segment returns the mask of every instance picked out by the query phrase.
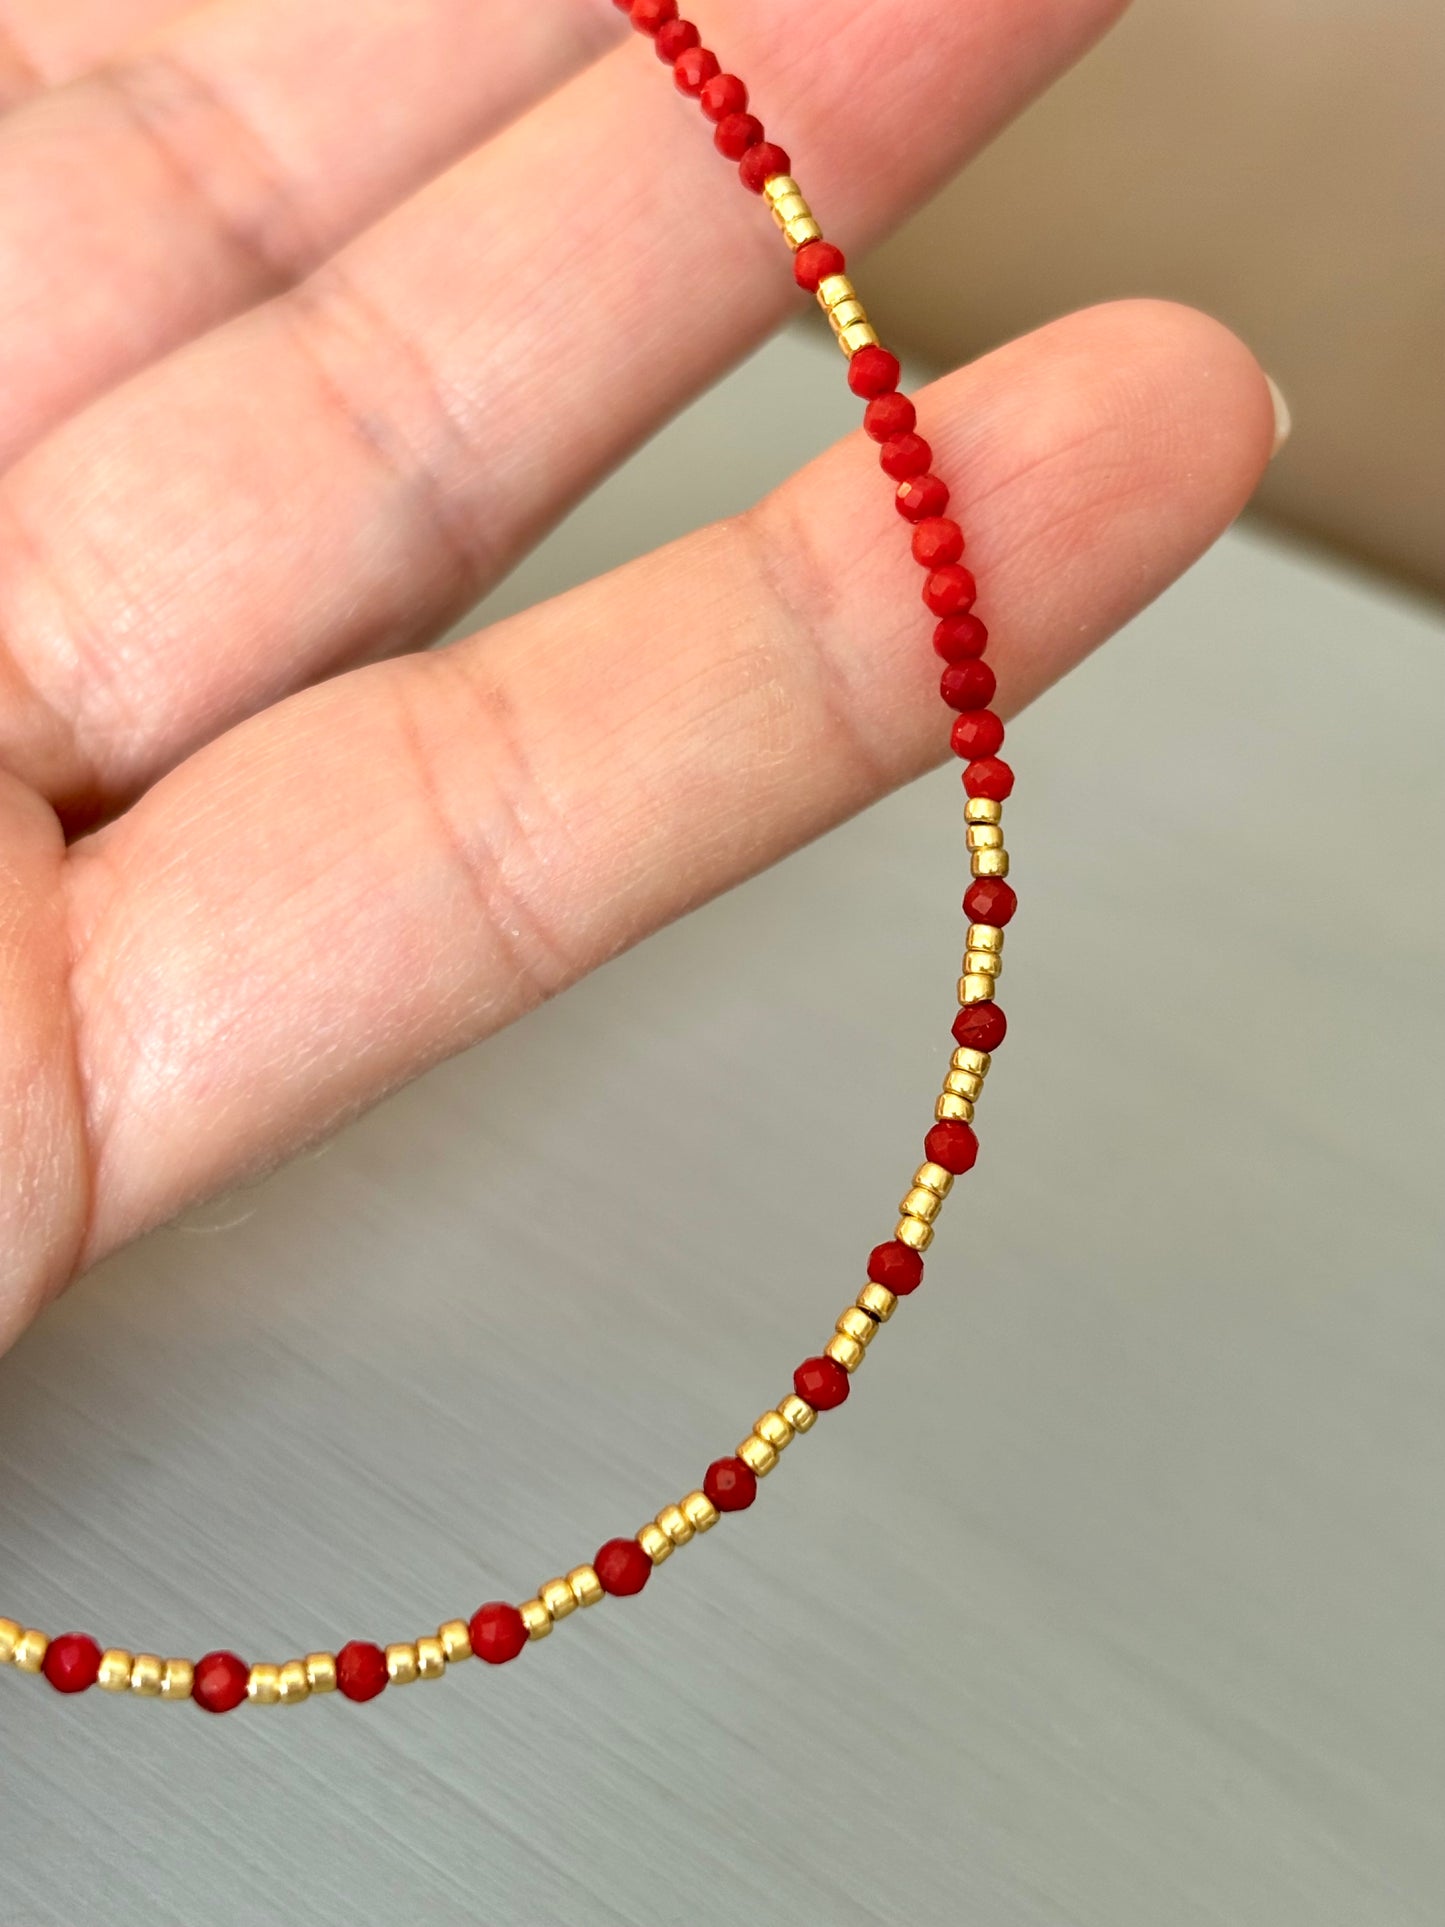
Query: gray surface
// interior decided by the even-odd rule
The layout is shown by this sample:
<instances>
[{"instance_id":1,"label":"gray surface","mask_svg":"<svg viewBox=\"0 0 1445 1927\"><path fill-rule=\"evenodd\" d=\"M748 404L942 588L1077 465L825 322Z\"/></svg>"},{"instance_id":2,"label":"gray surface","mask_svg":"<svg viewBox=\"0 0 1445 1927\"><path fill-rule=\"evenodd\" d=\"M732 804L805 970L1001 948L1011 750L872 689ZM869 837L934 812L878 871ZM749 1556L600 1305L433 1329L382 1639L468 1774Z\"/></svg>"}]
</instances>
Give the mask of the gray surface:
<instances>
[{"instance_id":1,"label":"gray surface","mask_svg":"<svg viewBox=\"0 0 1445 1927\"><path fill-rule=\"evenodd\" d=\"M986 1097L986 1150L920 1292L873 1350L851 1406L791 1451L752 1513L675 1558L640 1600L577 1618L516 1666L391 1694L363 1713L334 1701L219 1720L0 1676L0 1921L6 1927L453 1924L965 1921L977 1927L1402 1927L1445 1920L1445 1313L1439 1286L1442 625L1356 580L1237 532L1151 615L1019 725L1011 843L1027 895L1008 960L1012 1035ZM354 1634L401 1638L499 1592L515 1597L681 1492L785 1386L789 1362L821 1340L891 1213L941 1066L958 942L956 792L948 776L928 780L614 966L528 1023L405 1092L322 1154L111 1263L0 1365L0 1609L168 1652L227 1642L277 1658ZM837 425L833 366L785 339L710 400L706 474L682 424L582 512L510 590L515 601L751 496ZM787 391L792 407L763 458L748 454L758 401Z\"/></svg>"}]
</instances>

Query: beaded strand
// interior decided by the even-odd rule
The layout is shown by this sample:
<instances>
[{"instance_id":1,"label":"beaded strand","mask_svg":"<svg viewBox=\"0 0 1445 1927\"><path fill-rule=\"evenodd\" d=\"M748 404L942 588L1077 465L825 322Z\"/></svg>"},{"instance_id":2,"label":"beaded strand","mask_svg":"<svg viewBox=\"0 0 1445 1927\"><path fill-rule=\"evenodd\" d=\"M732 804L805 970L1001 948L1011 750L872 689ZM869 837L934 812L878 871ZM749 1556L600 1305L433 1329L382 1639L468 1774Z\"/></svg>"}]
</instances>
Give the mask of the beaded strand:
<instances>
[{"instance_id":1,"label":"beaded strand","mask_svg":"<svg viewBox=\"0 0 1445 1927\"><path fill-rule=\"evenodd\" d=\"M964 761L965 821L972 879L963 900L968 923L950 1063L893 1236L870 1253L865 1286L838 1318L824 1349L795 1368L792 1392L759 1418L733 1454L712 1462L699 1488L662 1510L631 1538L611 1538L587 1563L545 1583L520 1605L496 1600L426 1636L381 1647L361 1640L279 1664L250 1664L226 1650L193 1662L102 1648L86 1634L47 1635L0 1617L0 1665L44 1677L64 1694L90 1689L193 1703L214 1714L246 1704L291 1705L333 1691L363 1703L390 1687L438 1679L467 1658L505 1664L578 1609L641 1592L656 1567L726 1514L747 1509L791 1442L848 1399L853 1378L877 1332L923 1280L923 1256L955 1179L972 1169L979 1146L971 1124L992 1056L1006 1034L1006 1019L995 999L1006 927L1016 908L1002 826L1002 804L1013 788L1013 772L999 757L1005 725L992 708L995 674L982 660L989 633L973 611L976 582L961 560L966 544L960 524L946 515L950 490L932 470L933 450L916 431L915 405L899 391L900 363L881 343L848 276L844 252L826 238L791 172L791 161L748 110L748 88L703 46L697 26L678 17L676 0L616 0L714 127L714 146L737 167L743 186L763 197L792 254L795 282L816 297L847 360L848 386L866 404L863 425L894 488L897 511L912 527L911 552L926 574L921 597L934 617L942 701L952 710L951 749Z\"/></svg>"}]
</instances>

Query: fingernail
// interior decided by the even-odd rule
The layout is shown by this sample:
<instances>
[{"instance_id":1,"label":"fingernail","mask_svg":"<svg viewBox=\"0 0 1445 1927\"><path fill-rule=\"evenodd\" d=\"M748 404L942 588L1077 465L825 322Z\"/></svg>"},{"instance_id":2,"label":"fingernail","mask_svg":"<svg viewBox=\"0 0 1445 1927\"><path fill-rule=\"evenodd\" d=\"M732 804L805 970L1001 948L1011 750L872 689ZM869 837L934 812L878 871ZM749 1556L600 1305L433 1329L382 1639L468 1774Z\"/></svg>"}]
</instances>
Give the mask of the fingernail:
<instances>
[{"instance_id":1,"label":"fingernail","mask_svg":"<svg viewBox=\"0 0 1445 1927\"><path fill-rule=\"evenodd\" d=\"M1276 382L1266 373L1265 377L1273 405L1275 425L1274 439L1271 451L1271 460L1278 454L1290 436L1292 425L1290 410L1283 394Z\"/></svg>"}]
</instances>

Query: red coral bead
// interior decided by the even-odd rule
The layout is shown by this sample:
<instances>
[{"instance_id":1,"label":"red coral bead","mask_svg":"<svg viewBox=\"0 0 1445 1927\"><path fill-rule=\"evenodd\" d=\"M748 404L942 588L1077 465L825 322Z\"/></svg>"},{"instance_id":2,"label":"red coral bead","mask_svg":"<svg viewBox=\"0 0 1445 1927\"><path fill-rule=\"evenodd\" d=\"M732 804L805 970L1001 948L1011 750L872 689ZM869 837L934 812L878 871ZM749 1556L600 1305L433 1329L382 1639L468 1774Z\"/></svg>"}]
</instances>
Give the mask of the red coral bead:
<instances>
[{"instance_id":1,"label":"red coral bead","mask_svg":"<svg viewBox=\"0 0 1445 1927\"><path fill-rule=\"evenodd\" d=\"M926 579L922 592L925 603L935 615L940 616L968 612L977 596L977 584L971 572L960 563L950 563L933 570Z\"/></svg>"},{"instance_id":2,"label":"red coral bead","mask_svg":"<svg viewBox=\"0 0 1445 1927\"><path fill-rule=\"evenodd\" d=\"M977 658L984 652L988 638L988 631L980 619L971 614L947 616L939 622L934 631L933 644L936 652L947 662L954 663Z\"/></svg>"},{"instance_id":3,"label":"red coral bead","mask_svg":"<svg viewBox=\"0 0 1445 1927\"><path fill-rule=\"evenodd\" d=\"M843 250L825 240L816 240L803 244L794 257L794 276L799 287L815 293L824 279L845 272L846 262Z\"/></svg>"},{"instance_id":4,"label":"red coral bead","mask_svg":"<svg viewBox=\"0 0 1445 1927\"><path fill-rule=\"evenodd\" d=\"M368 1702L378 1696L390 1684L385 1652L377 1644L363 1641L350 1641L336 1655L337 1688L345 1698L360 1703Z\"/></svg>"},{"instance_id":5,"label":"red coral bead","mask_svg":"<svg viewBox=\"0 0 1445 1927\"><path fill-rule=\"evenodd\" d=\"M972 921L1003 927L1010 921L1017 908L1016 892L1005 880L996 878L978 878L971 883L964 896L962 907Z\"/></svg>"},{"instance_id":6,"label":"red coral bead","mask_svg":"<svg viewBox=\"0 0 1445 1927\"><path fill-rule=\"evenodd\" d=\"M993 698L996 690L996 679L993 671L984 661L972 660L945 665L940 677L940 696L949 707L961 712L986 708Z\"/></svg>"},{"instance_id":7,"label":"red coral bead","mask_svg":"<svg viewBox=\"0 0 1445 1927\"><path fill-rule=\"evenodd\" d=\"M929 518L941 516L947 508L949 497L947 485L937 476L930 474L912 478L900 484L895 498L898 511L906 520L916 523Z\"/></svg>"},{"instance_id":8,"label":"red coral bead","mask_svg":"<svg viewBox=\"0 0 1445 1927\"><path fill-rule=\"evenodd\" d=\"M43 1663L44 1676L54 1689L65 1694L73 1694L89 1689L95 1682L100 1668L101 1650L97 1642L87 1634L69 1633L60 1635L50 1641Z\"/></svg>"},{"instance_id":9,"label":"red coral bead","mask_svg":"<svg viewBox=\"0 0 1445 1927\"><path fill-rule=\"evenodd\" d=\"M876 1246L870 1254L867 1267L868 1278L900 1296L911 1294L922 1281L924 1268L922 1254L895 1240Z\"/></svg>"},{"instance_id":10,"label":"red coral bead","mask_svg":"<svg viewBox=\"0 0 1445 1927\"><path fill-rule=\"evenodd\" d=\"M896 390L901 372L900 364L893 354L880 346L870 344L858 349L851 357L848 368L848 383L853 393L863 398L872 398Z\"/></svg>"},{"instance_id":11,"label":"red coral bead","mask_svg":"<svg viewBox=\"0 0 1445 1927\"><path fill-rule=\"evenodd\" d=\"M700 32L694 23L680 19L674 19L664 23L657 32L655 44L659 59L673 66L682 54L700 45Z\"/></svg>"},{"instance_id":12,"label":"red coral bead","mask_svg":"<svg viewBox=\"0 0 1445 1927\"><path fill-rule=\"evenodd\" d=\"M753 1503L757 1490L757 1479L751 1468L739 1458L729 1457L717 1460L709 1467L703 1480L703 1490L720 1512L731 1512L745 1509Z\"/></svg>"},{"instance_id":13,"label":"red coral bead","mask_svg":"<svg viewBox=\"0 0 1445 1927\"><path fill-rule=\"evenodd\" d=\"M649 35L656 35L664 25L676 19L677 13L677 0L633 0L630 12L630 20L635 29Z\"/></svg>"},{"instance_id":14,"label":"red coral bead","mask_svg":"<svg viewBox=\"0 0 1445 1927\"><path fill-rule=\"evenodd\" d=\"M794 1371L793 1382L795 1393L818 1411L831 1410L845 1402L851 1389L849 1375L843 1366L826 1354L805 1359Z\"/></svg>"},{"instance_id":15,"label":"red coral bead","mask_svg":"<svg viewBox=\"0 0 1445 1927\"><path fill-rule=\"evenodd\" d=\"M742 113L746 108L748 100L748 89L736 75L721 73L707 80L700 91L699 100L703 113L717 123L730 115Z\"/></svg>"},{"instance_id":16,"label":"red coral bead","mask_svg":"<svg viewBox=\"0 0 1445 1927\"><path fill-rule=\"evenodd\" d=\"M606 1542L597 1552L592 1563L604 1591L613 1596L631 1596L641 1591L651 1576L653 1565L651 1557L635 1539L617 1537Z\"/></svg>"},{"instance_id":17,"label":"red coral bead","mask_svg":"<svg viewBox=\"0 0 1445 1927\"><path fill-rule=\"evenodd\" d=\"M699 96L706 84L720 73L720 63L712 51L696 46L681 54L674 63L674 82L681 93L694 98Z\"/></svg>"},{"instance_id":18,"label":"red coral bead","mask_svg":"<svg viewBox=\"0 0 1445 1927\"><path fill-rule=\"evenodd\" d=\"M967 1122L946 1119L935 1124L926 1135L924 1147L927 1158L955 1175L962 1175L972 1168L977 1158L978 1142L975 1132Z\"/></svg>"},{"instance_id":19,"label":"red coral bead","mask_svg":"<svg viewBox=\"0 0 1445 1927\"><path fill-rule=\"evenodd\" d=\"M763 141L764 129L760 120L748 113L735 113L727 116L717 124L714 136L715 147L726 158L739 162L749 148Z\"/></svg>"},{"instance_id":20,"label":"red coral bead","mask_svg":"<svg viewBox=\"0 0 1445 1927\"><path fill-rule=\"evenodd\" d=\"M952 1027L952 1034L958 1046L984 1052L992 1052L1000 1046L1006 1034L1007 1020L1001 1008L990 1000L964 1006L959 1010Z\"/></svg>"},{"instance_id":21,"label":"red coral bead","mask_svg":"<svg viewBox=\"0 0 1445 1927\"><path fill-rule=\"evenodd\" d=\"M910 432L890 439L880 450L880 466L894 480L901 481L926 472L931 465L933 452L928 442L919 435Z\"/></svg>"},{"instance_id":22,"label":"red coral bead","mask_svg":"<svg viewBox=\"0 0 1445 1927\"><path fill-rule=\"evenodd\" d=\"M966 760L992 756L1002 745L1004 738L1004 725L996 713L985 708L965 711L958 715L952 727L951 746L954 754Z\"/></svg>"},{"instance_id":23,"label":"red coral bead","mask_svg":"<svg viewBox=\"0 0 1445 1927\"><path fill-rule=\"evenodd\" d=\"M196 1662L193 1675L192 1696L197 1705L211 1713L218 1714L234 1710L246 1700L250 1668L234 1652L218 1651L206 1655Z\"/></svg>"},{"instance_id":24,"label":"red coral bead","mask_svg":"<svg viewBox=\"0 0 1445 1927\"><path fill-rule=\"evenodd\" d=\"M995 757L986 757L968 764L962 776L967 795L1001 801L1010 795L1014 782L1014 773L1007 763Z\"/></svg>"},{"instance_id":25,"label":"red coral bead","mask_svg":"<svg viewBox=\"0 0 1445 1927\"><path fill-rule=\"evenodd\" d=\"M771 142L762 141L748 149L740 162L739 174L744 186L756 193L761 193L767 181L775 176L788 174L791 166L790 157L781 147Z\"/></svg>"},{"instance_id":26,"label":"red coral bead","mask_svg":"<svg viewBox=\"0 0 1445 1927\"><path fill-rule=\"evenodd\" d=\"M863 426L868 436L877 442L884 443L912 431L916 425L916 409L911 399L895 391L877 396L870 400L865 410Z\"/></svg>"},{"instance_id":27,"label":"red coral bead","mask_svg":"<svg viewBox=\"0 0 1445 1927\"><path fill-rule=\"evenodd\" d=\"M516 1658L528 1642L528 1632L520 1611L515 1605L502 1601L493 1601L480 1606L469 1621L469 1636L474 1655L488 1664L503 1664Z\"/></svg>"},{"instance_id":28,"label":"red coral bead","mask_svg":"<svg viewBox=\"0 0 1445 1927\"><path fill-rule=\"evenodd\" d=\"M911 545L914 558L920 565L928 569L934 569L958 562L965 548L963 532L957 522L949 518L927 518L916 526Z\"/></svg>"}]
</instances>

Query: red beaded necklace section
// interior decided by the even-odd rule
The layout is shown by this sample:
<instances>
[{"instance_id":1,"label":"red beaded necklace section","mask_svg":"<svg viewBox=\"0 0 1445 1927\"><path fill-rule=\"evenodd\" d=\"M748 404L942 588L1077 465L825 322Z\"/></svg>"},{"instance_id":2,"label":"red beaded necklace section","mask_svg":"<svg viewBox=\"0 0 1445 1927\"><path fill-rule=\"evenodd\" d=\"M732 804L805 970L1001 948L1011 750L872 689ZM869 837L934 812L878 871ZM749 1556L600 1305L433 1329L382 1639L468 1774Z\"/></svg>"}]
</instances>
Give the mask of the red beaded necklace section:
<instances>
[{"instance_id":1,"label":"red beaded necklace section","mask_svg":"<svg viewBox=\"0 0 1445 1927\"><path fill-rule=\"evenodd\" d=\"M965 536L948 515L949 489L932 470L932 449L916 431L915 406L898 389L899 363L880 343L848 278L843 251L827 241L790 172L790 159L748 110L748 89L701 44L698 27L677 17L676 0L616 0L671 68L678 88L715 124L714 143L748 188L764 197L792 253L795 281L815 294L847 359L848 385L865 403L864 430L876 443L901 516L913 525L912 554L925 572L923 600L937 620L932 643L943 664L939 692L954 716L951 749L964 760L965 818L973 878L962 901L969 920L954 1030L955 1049L893 1237L870 1253L865 1286L842 1313L824 1350L796 1367L791 1394L762 1416L734 1453L709 1465L700 1488L660 1512L632 1538L612 1538L585 1564L546 1584L520 1605L494 1601L422 1638L381 1647L362 1640L281 1664L249 1664L228 1651L210 1653L196 1663L101 1647L86 1634L46 1635L0 1618L0 1663L43 1675L62 1694L92 1687L194 1703L211 1713L227 1712L246 1702L292 1704L331 1690L364 1702L390 1686L443 1677L452 1665L473 1656L493 1665L510 1661L576 1609L641 1592L657 1565L725 1514L745 1510L789 1443L849 1397L852 1377L879 1328L922 1281L924 1252L952 1183L975 1163L974 1108L1007 1022L994 997L1006 926L1017 908L1001 826L1001 805L1012 789L1013 772L999 757L1005 726L991 707L996 679L982 658L988 633L974 612L975 578L961 563Z\"/></svg>"}]
</instances>

